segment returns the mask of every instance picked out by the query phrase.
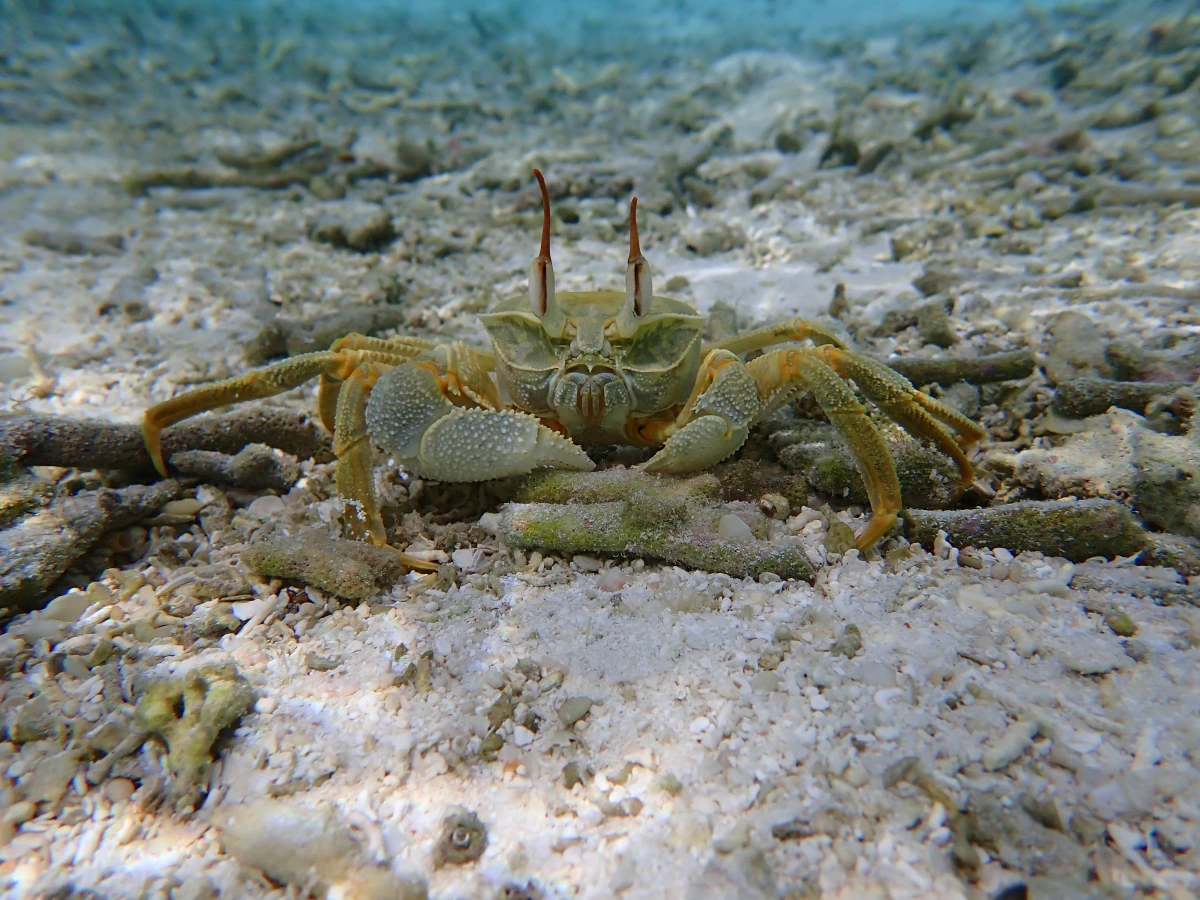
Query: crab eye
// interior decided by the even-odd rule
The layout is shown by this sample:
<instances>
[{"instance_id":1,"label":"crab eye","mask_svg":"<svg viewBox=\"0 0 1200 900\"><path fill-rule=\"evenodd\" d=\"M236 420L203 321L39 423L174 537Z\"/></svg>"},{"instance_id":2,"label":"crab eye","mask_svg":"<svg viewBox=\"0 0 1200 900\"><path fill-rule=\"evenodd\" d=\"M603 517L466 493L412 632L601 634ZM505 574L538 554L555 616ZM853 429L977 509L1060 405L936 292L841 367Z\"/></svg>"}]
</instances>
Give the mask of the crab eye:
<instances>
[{"instance_id":1,"label":"crab eye","mask_svg":"<svg viewBox=\"0 0 1200 900\"><path fill-rule=\"evenodd\" d=\"M547 333L554 337L560 336L566 323L564 314L556 303L553 266L550 255L550 240L551 220L548 191L544 177L540 170L534 168L534 173L539 185L543 207L543 223L539 253L532 263L530 271L529 293L532 312L541 320Z\"/></svg>"},{"instance_id":2,"label":"crab eye","mask_svg":"<svg viewBox=\"0 0 1200 900\"><path fill-rule=\"evenodd\" d=\"M534 173L539 185L543 207L543 223L539 253L531 265L529 287L531 306L534 313L540 317L544 316L548 307L554 303L554 283L553 266L550 255L550 235L551 221L548 190L544 177L540 170L534 168Z\"/></svg>"},{"instance_id":3,"label":"crab eye","mask_svg":"<svg viewBox=\"0 0 1200 900\"><path fill-rule=\"evenodd\" d=\"M648 309L653 295L650 269L641 252L636 216L637 197L631 199L630 212L630 248L627 266L626 287L628 302L636 316L641 317Z\"/></svg>"},{"instance_id":4,"label":"crab eye","mask_svg":"<svg viewBox=\"0 0 1200 900\"><path fill-rule=\"evenodd\" d=\"M554 277L552 264L549 259L538 257L532 263L530 273L530 300L533 313L542 318L545 314L549 303L554 294Z\"/></svg>"}]
</instances>

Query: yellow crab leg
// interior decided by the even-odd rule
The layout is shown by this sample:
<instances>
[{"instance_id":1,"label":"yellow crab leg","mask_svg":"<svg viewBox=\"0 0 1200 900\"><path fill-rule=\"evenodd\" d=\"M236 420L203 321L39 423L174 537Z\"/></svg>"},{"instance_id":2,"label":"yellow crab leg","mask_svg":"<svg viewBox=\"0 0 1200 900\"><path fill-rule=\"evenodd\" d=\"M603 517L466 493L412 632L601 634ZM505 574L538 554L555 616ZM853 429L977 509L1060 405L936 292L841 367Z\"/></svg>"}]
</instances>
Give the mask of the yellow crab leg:
<instances>
[{"instance_id":1,"label":"yellow crab leg","mask_svg":"<svg viewBox=\"0 0 1200 900\"><path fill-rule=\"evenodd\" d=\"M299 386L319 375L326 373L341 373L342 379L359 364L351 353L326 351L304 354L237 376L190 390L146 410L143 420L143 432L145 444L158 472L166 478L167 471L161 448L161 433L162 429L193 415L229 404L274 396Z\"/></svg>"},{"instance_id":2,"label":"yellow crab leg","mask_svg":"<svg viewBox=\"0 0 1200 900\"><path fill-rule=\"evenodd\" d=\"M770 325L734 336L725 340L706 344L702 352L706 353L715 349L727 350L738 355L781 343L794 342L808 339L819 345L827 345L839 348L845 348L845 344L831 332L802 318L795 318L787 321Z\"/></svg>"},{"instance_id":3,"label":"yellow crab leg","mask_svg":"<svg viewBox=\"0 0 1200 900\"><path fill-rule=\"evenodd\" d=\"M873 545L890 531L902 506L899 483L891 456L881 435L865 413L865 409L841 376L824 358L829 348L778 349L748 363L747 367L757 386L763 408L774 406L781 395L791 395L799 385L810 390L818 403L845 441L855 459L865 484L873 515L864 529L856 538L856 547L862 551Z\"/></svg>"},{"instance_id":4,"label":"yellow crab leg","mask_svg":"<svg viewBox=\"0 0 1200 900\"><path fill-rule=\"evenodd\" d=\"M337 404L334 433L334 453L337 458L336 479L339 493L345 502L345 519L354 538L369 541L378 547L388 547L386 532L375 495L371 448L364 415L366 402L372 388L387 367L375 362L368 362L358 366L342 381ZM434 571L437 564L397 551L404 565L414 569Z\"/></svg>"},{"instance_id":5,"label":"yellow crab leg","mask_svg":"<svg viewBox=\"0 0 1200 900\"><path fill-rule=\"evenodd\" d=\"M821 347L814 349L834 371L845 378L853 379L864 394L879 406L884 413L912 434L933 441L940 450L955 461L960 473L962 487L968 488L975 480L974 468L963 450L985 437L986 432L981 426L918 390L905 378L878 361L851 352L830 347ZM937 420L950 426L959 436L953 434Z\"/></svg>"}]
</instances>

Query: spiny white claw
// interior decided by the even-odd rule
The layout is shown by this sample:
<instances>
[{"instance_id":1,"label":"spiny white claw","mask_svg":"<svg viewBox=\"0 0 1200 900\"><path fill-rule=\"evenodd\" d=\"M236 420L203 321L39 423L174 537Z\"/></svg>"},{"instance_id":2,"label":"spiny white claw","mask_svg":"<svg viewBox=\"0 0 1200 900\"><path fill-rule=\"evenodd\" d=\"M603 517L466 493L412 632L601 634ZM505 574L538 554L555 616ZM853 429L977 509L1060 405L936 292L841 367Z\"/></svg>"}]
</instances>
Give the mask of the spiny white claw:
<instances>
[{"instance_id":1,"label":"spiny white claw","mask_svg":"<svg viewBox=\"0 0 1200 900\"><path fill-rule=\"evenodd\" d=\"M666 474L683 474L703 470L723 460L740 448L748 434L748 428L743 426L733 426L724 418L714 415L707 415L693 420L667 440L662 449L641 466L646 472Z\"/></svg>"},{"instance_id":2,"label":"spiny white claw","mask_svg":"<svg viewBox=\"0 0 1200 900\"><path fill-rule=\"evenodd\" d=\"M404 466L422 477L445 481L466 482L482 481L526 473L538 467L550 467L586 471L594 470L595 464L576 444L543 425L533 416L519 412L459 408L438 420L428 428L421 440L417 459L403 459Z\"/></svg>"}]
</instances>

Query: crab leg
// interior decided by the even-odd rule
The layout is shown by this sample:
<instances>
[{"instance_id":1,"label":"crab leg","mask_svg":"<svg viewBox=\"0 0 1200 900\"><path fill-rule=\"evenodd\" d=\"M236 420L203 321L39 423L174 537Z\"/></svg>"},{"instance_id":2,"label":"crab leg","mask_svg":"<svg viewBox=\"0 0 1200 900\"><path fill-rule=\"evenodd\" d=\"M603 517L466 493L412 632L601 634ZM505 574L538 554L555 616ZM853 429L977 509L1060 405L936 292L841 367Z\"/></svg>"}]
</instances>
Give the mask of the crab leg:
<instances>
[{"instance_id":1,"label":"crab leg","mask_svg":"<svg viewBox=\"0 0 1200 900\"><path fill-rule=\"evenodd\" d=\"M727 458L745 442L751 422L757 414L759 407L758 389L745 364L729 350L717 349L709 352L701 366L692 394L675 420L649 420L640 424L638 438L647 443L663 443L662 449L642 466L645 472L679 474L699 471Z\"/></svg>"},{"instance_id":2,"label":"crab leg","mask_svg":"<svg viewBox=\"0 0 1200 900\"><path fill-rule=\"evenodd\" d=\"M364 417L372 439L413 474L442 481L473 482L523 474L542 466L589 471L595 464L577 445L525 412L499 409L495 388L486 371L487 359L462 343L443 345L383 374L369 397Z\"/></svg>"},{"instance_id":3,"label":"crab leg","mask_svg":"<svg viewBox=\"0 0 1200 900\"><path fill-rule=\"evenodd\" d=\"M863 477L873 515L864 529L856 538L856 547L862 551L873 545L890 531L902 506L899 483L891 456L881 435L865 413L865 409L838 372L826 360L831 348L778 349L750 362L746 367L755 380L763 407L774 406L780 394L789 395L800 385L811 390L817 402L846 442Z\"/></svg>"},{"instance_id":4,"label":"crab leg","mask_svg":"<svg viewBox=\"0 0 1200 900\"><path fill-rule=\"evenodd\" d=\"M366 540L379 547L388 547L386 532L375 495L371 449L364 413L366 402L373 387L387 367L375 362L367 362L358 366L342 382L338 397L334 435L334 453L337 458L336 479L339 493L345 501L345 519L355 539ZM435 570L437 564L397 551L404 565L412 569Z\"/></svg>"},{"instance_id":5,"label":"crab leg","mask_svg":"<svg viewBox=\"0 0 1200 900\"><path fill-rule=\"evenodd\" d=\"M987 434L978 424L918 390L905 378L879 362L851 352L830 347L821 347L813 349L834 371L844 378L853 379L865 395L877 404L885 414L913 434L933 441L940 450L954 460L959 470L963 487L969 487L975 479L973 467L963 450L980 441ZM945 423L958 434L953 434L940 423Z\"/></svg>"},{"instance_id":6,"label":"crab leg","mask_svg":"<svg viewBox=\"0 0 1200 900\"><path fill-rule=\"evenodd\" d=\"M161 430L193 415L230 404L274 396L300 386L315 377L321 376L318 399L320 417L327 430L334 431L338 391L342 381L364 361L375 361L395 365L435 346L432 342L413 338L378 339L351 333L336 341L328 351L298 355L247 373L187 391L147 410L143 419L143 432L145 443L157 471L166 478L167 472L161 449Z\"/></svg>"},{"instance_id":7,"label":"crab leg","mask_svg":"<svg viewBox=\"0 0 1200 900\"><path fill-rule=\"evenodd\" d=\"M827 345L839 348L845 348L843 342L831 332L802 318L796 318L788 321L770 325L734 336L725 340L705 345L702 351L707 352L716 349L723 349L739 355L780 343L794 342L808 339L819 345Z\"/></svg>"},{"instance_id":8,"label":"crab leg","mask_svg":"<svg viewBox=\"0 0 1200 900\"><path fill-rule=\"evenodd\" d=\"M158 472L166 478L167 471L161 448L161 429L193 415L229 404L274 396L299 386L319 375L330 373L341 379L347 376L359 363L350 353L326 351L299 355L245 374L199 387L176 396L147 410L143 419L143 433L146 446Z\"/></svg>"}]
</instances>

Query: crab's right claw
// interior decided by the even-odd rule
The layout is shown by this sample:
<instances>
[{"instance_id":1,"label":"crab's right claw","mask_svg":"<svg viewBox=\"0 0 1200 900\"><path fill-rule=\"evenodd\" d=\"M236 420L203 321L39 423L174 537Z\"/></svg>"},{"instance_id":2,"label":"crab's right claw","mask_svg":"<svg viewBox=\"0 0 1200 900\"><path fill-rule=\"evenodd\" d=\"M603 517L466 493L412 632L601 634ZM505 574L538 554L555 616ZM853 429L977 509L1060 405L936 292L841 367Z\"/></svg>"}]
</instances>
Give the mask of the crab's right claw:
<instances>
[{"instance_id":1,"label":"crab's right claw","mask_svg":"<svg viewBox=\"0 0 1200 900\"><path fill-rule=\"evenodd\" d=\"M406 465L425 477L449 481L482 481L529 473L535 468L547 467L583 471L593 471L595 464L578 445L525 412L459 408L435 422L422 437L418 459L406 461Z\"/></svg>"},{"instance_id":2,"label":"crab's right claw","mask_svg":"<svg viewBox=\"0 0 1200 900\"><path fill-rule=\"evenodd\" d=\"M476 482L528 473L539 466L587 471L596 466L580 447L527 413L470 406L462 394L456 395L457 405L447 397L443 383L446 373L439 373L431 355L387 371L375 384L366 407L366 423L373 440L409 471L421 477L450 482Z\"/></svg>"}]
</instances>

